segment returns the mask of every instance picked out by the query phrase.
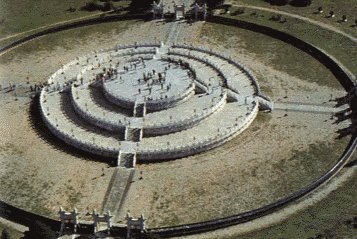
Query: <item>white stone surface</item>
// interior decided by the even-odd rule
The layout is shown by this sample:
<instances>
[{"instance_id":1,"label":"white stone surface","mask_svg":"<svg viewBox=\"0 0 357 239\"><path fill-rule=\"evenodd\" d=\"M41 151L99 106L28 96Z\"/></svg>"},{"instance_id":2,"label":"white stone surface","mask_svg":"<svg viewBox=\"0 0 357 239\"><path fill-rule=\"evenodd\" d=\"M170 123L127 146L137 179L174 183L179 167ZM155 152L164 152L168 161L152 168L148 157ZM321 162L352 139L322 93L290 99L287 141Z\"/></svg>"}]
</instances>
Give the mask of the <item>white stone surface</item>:
<instances>
[{"instance_id":1,"label":"white stone surface","mask_svg":"<svg viewBox=\"0 0 357 239\"><path fill-rule=\"evenodd\" d=\"M70 145L100 155L118 157L119 152L132 155L135 160L148 160L178 158L194 154L216 147L240 133L249 126L258 113L258 101L259 87L253 76L243 67L229 58L204 49L187 46L157 46L153 44L142 45L138 44L97 51L90 55L79 57L66 65L53 74L48 81L51 85L42 91L40 99L42 115L46 124L53 133ZM133 117L135 104L141 104L144 114L140 117ZM162 76L160 82L158 72Z\"/></svg>"}]
</instances>

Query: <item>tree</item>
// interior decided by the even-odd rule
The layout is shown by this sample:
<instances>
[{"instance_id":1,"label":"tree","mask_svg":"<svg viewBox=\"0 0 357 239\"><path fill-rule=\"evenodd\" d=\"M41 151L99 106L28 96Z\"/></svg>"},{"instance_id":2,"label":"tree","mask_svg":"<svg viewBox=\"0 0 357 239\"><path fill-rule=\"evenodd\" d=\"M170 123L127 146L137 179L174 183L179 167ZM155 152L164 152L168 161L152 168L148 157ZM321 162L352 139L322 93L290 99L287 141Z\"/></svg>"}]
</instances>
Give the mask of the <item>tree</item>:
<instances>
[{"instance_id":1,"label":"tree","mask_svg":"<svg viewBox=\"0 0 357 239\"><path fill-rule=\"evenodd\" d=\"M86 3L85 6L81 7L81 10L88 11L98 11L96 10L103 11L109 11L115 9L114 4L113 6L112 0L101 0L99 3L98 0L91 0L91 1Z\"/></svg>"},{"instance_id":2,"label":"tree","mask_svg":"<svg viewBox=\"0 0 357 239\"><path fill-rule=\"evenodd\" d=\"M10 239L11 238L9 233L5 228L2 232L1 237L1 239Z\"/></svg>"},{"instance_id":3,"label":"tree","mask_svg":"<svg viewBox=\"0 0 357 239\"><path fill-rule=\"evenodd\" d=\"M129 9L130 11L138 13L143 12L150 10L152 5L154 1L152 0L132 0L129 6ZM157 3L160 1L156 0Z\"/></svg>"},{"instance_id":4,"label":"tree","mask_svg":"<svg viewBox=\"0 0 357 239\"><path fill-rule=\"evenodd\" d=\"M224 4L224 0L199 0L196 2L200 5L204 4L205 3L206 3L208 8L213 9L217 8L223 5Z\"/></svg>"},{"instance_id":5,"label":"tree","mask_svg":"<svg viewBox=\"0 0 357 239\"><path fill-rule=\"evenodd\" d=\"M93 11L100 10L101 6L98 2L97 0L93 0L91 1L86 3L85 6L81 7L81 10L87 11L91 11L89 12Z\"/></svg>"},{"instance_id":6,"label":"tree","mask_svg":"<svg viewBox=\"0 0 357 239\"><path fill-rule=\"evenodd\" d=\"M115 8L114 7L114 6L112 2L105 2L102 8L102 11L109 11Z\"/></svg>"},{"instance_id":7,"label":"tree","mask_svg":"<svg viewBox=\"0 0 357 239\"><path fill-rule=\"evenodd\" d=\"M311 5L312 1L310 0L292 0L290 3L290 5L298 7L305 7Z\"/></svg>"},{"instance_id":8,"label":"tree","mask_svg":"<svg viewBox=\"0 0 357 239\"><path fill-rule=\"evenodd\" d=\"M285 5L289 3L289 0L269 0L270 4L272 5L276 5L281 6Z\"/></svg>"},{"instance_id":9,"label":"tree","mask_svg":"<svg viewBox=\"0 0 357 239\"><path fill-rule=\"evenodd\" d=\"M207 0L206 2L208 7L211 9L214 9L223 5L224 1L225 0Z\"/></svg>"},{"instance_id":10,"label":"tree","mask_svg":"<svg viewBox=\"0 0 357 239\"><path fill-rule=\"evenodd\" d=\"M39 221L35 221L33 225L30 229L31 235L34 237L32 238L50 239L56 239L56 233L47 225L46 224Z\"/></svg>"}]
</instances>

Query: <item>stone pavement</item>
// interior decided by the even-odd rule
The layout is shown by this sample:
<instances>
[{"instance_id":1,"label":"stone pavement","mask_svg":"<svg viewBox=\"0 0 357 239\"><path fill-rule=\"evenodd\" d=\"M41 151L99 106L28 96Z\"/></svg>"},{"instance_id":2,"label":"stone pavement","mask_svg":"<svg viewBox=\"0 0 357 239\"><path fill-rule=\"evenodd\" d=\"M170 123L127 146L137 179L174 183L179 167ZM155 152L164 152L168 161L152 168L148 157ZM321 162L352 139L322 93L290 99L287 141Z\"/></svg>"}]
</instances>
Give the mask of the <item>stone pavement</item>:
<instances>
[{"instance_id":1,"label":"stone pavement","mask_svg":"<svg viewBox=\"0 0 357 239\"><path fill-rule=\"evenodd\" d=\"M108 210L114 215L119 215L119 213L121 206L124 202L125 198L125 195L133 178L134 174L134 169L128 169L119 167L118 166L113 173L113 175L109 185L108 186L107 194L105 199L104 200L102 211L102 214L108 211ZM119 218L115 219L119 221Z\"/></svg>"},{"instance_id":2,"label":"stone pavement","mask_svg":"<svg viewBox=\"0 0 357 239\"><path fill-rule=\"evenodd\" d=\"M301 103L293 102L278 102L274 104L274 109L277 110L293 111L302 112L306 112L324 114L334 114L340 111L341 111L345 110L348 106L349 105L344 105L340 107L336 107L327 105L318 105Z\"/></svg>"}]
</instances>

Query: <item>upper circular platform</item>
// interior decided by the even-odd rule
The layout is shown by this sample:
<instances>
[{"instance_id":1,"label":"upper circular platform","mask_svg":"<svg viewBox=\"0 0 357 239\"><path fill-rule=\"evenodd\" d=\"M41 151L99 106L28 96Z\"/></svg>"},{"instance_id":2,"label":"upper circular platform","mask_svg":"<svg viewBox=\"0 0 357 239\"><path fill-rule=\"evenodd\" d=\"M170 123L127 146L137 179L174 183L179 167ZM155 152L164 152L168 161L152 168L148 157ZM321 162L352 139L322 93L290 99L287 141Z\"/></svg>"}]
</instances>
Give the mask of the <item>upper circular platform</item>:
<instances>
[{"instance_id":1,"label":"upper circular platform","mask_svg":"<svg viewBox=\"0 0 357 239\"><path fill-rule=\"evenodd\" d=\"M136 102L139 103L145 103L148 110L160 110L174 106L194 93L194 83L190 75L190 71L187 69L183 69L180 65L170 63L161 59L145 60L139 57L137 60L118 65L115 70L115 74L113 74L109 80L104 83L104 89L108 100L122 107L129 108L129 109L134 107Z\"/></svg>"}]
</instances>

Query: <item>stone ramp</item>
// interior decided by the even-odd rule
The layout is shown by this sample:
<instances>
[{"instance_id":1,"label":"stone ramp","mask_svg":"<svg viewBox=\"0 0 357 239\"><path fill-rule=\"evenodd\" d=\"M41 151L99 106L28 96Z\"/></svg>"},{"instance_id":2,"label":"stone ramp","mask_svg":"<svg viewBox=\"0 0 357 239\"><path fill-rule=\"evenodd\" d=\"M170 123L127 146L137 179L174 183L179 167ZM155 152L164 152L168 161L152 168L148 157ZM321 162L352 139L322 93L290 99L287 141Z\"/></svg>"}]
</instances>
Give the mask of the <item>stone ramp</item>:
<instances>
[{"instance_id":1,"label":"stone ramp","mask_svg":"<svg viewBox=\"0 0 357 239\"><path fill-rule=\"evenodd\" d=\"M114 216L119 215L121 207L122 206L126 196L126 194L129 189L130 184L133 178L135 171L134 169L130 169L121 167L117 167L113 173L113 175L109 184L107 192L105 198L103 202L102 213L106 213L109 209Z\"/></svg>"}]
</instances>

